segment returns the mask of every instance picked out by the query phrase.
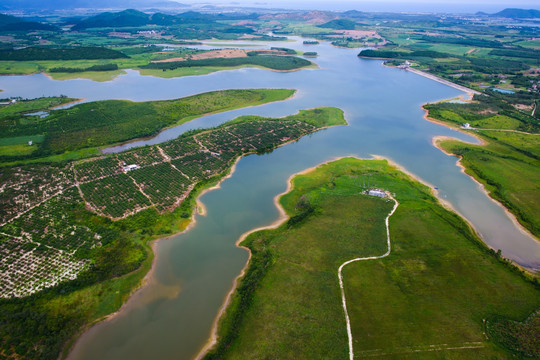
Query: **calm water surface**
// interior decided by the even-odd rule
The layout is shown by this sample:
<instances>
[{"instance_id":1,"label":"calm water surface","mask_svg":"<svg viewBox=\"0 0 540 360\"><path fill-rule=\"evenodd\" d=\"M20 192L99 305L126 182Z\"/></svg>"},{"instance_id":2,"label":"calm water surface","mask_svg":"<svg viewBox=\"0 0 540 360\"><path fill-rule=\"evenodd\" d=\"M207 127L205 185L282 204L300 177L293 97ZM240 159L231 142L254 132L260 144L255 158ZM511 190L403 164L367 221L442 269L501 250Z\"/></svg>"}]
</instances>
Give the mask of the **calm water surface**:
<instances>
[{"instance_id":1,"label":"calm water surface","mask_svg":"<svg viewBox=\"0 0 540 360\"><path fill-rule=\"evenodd\" d=\"M321 68L285 73L254 69L224 71L204 76L164 79L141 75L132 70L112 81L101 83L85 80L54 81L42 75L1 77L0 84L5 96L37 97L62 94L88 100L116 99L147 100L170 99L212 90L234 88L291 88L299 89L293 98L285 101L203 117L178 127L166 130L153 139L108 149L110 153L135 146L158 143L175 137L189 129L214 126L240 115L251 114L270 116L284 116L302 109L324 106L335 106L344 110L349 125L326 129L264 155L252 155L241 159L232 177L223 182L220 189L206 194L201 199L207 208L208 216L197 216L197 225L188 232L159 242L156 251L158 261L149 284L132 297L118 316L93 328L82 337L73 350L70 359L189 359L195 356L208 339L212 323L225 296L247 259L247 252L233 245L241 234L253 228L271 223L279 216L273 204L273 197L286 189L286 180L290 175L335 157L351 155L367 158L374 154L388 157L439 189L439 195L470 221L491 248L501 249L504 255L527 267L536 268L540 266L540 244L517 229L503 209L488 198L474 181L462 173L456 165L456 158L445 155L431 144L433 136L444 135L474 142L473 138L442 126L425 121L420 107L423 103L463 95L460 91L405 71L383 67L380 61L357 59L358 50L334 48L327 44L305 47L298 38L295 42L273 43L266 46L283 46L308 51L317 51L320 56L314 60Z\"/></svg>"}]
</instances>

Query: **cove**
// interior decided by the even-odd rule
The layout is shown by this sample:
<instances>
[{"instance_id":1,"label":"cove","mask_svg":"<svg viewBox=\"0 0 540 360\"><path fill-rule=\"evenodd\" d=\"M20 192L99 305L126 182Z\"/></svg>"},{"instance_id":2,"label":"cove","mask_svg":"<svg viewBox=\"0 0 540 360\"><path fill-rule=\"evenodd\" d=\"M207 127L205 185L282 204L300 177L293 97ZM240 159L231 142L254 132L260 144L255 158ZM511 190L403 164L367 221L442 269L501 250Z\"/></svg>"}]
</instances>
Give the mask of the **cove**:
<instances>
[{"instance_id":1,"label":"cove","mask_svg":"<svg viewBox=\"0 0 540 360\"><path fill-rule=\"evenodd\" d=\"M365 60L357 58L358 49L342 49L323 43L315 47L302 45L302 39L294 38L295 42L273 43L264 46L282 46L304 51L318 51L319 57L313 60L320 68L288 72L278 72L249 68L219 72L207 75L170 79L142 76L132 70L110 82L99 83L83 79L56 81L40 75L2 77L0 85L6 97L13 96L33 97L65 94L70 97L83 98L87 101L116 98L138 101L176 98L202 92L230 88L293 88L298 90L294 97L286 101L202 117L179 127L166 130L153 139L108 150L116 151L153 142L160 142L194 128L215 126L240 115L284 116L305 109L320 106L334 106L343 109L349 125L326 129L264 155L251 155L239 161L234 173L219 188L200 197L207 209L207 216L196 216L196 225L188 232L162 240L156 246L157 259L153 273L147 284L130 299L117 316L92 328L79 339L68 359L192 359L207 341L213 321L233 281L247 261L247 252L235 247L235 242L245 231L274 222L279 214L273 202L274 196L284 191L290 175L336 157L351 155L366 158L376 155L387 157L439 189L439 197L447 201L474 226L488 245L524 266L535 268L540 267L540 243L520 230L500 206L489 198L472 179L462 173L456 165L456 158L447 156L431 144L433 136L452 136L466 141L477 142L474 138L451 129L424 120L421 104L462 95L460 91L409 72L383 67L380 60Z\"/></svg>"}]
</instances>

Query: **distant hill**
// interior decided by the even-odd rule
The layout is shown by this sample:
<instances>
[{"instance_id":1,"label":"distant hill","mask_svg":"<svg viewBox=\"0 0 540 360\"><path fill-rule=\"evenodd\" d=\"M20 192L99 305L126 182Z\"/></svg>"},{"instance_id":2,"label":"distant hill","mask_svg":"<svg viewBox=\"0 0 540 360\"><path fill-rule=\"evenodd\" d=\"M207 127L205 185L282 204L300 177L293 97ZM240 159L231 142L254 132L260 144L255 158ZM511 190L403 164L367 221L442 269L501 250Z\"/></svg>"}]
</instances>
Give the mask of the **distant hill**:
<instances>
[{"instance_id":1,"label":"distant hill","mask_svg":"<svg viewBox=\"0 0 540 360\"><path fill-rule=\"evenodd\" d=\"M103 13L81 20L73 26L73 30L81 30L89 28L106 27L112 27L116 28L125 27L133 27L149 25L170 25L188 23L212 22L216 17L213 15L207 15L191 11L175 15L170 15L159 13L149 14L133 9L128 9L123 11L114 13L110 12Z\"/></svg>"},{"instance_id":2,"label":"distant hill","mask_svg":"<svg viewBox=\"0 0 540 360\"><path fill-rule=\"evenodd\" d=\"M0 31L29 31L36 30L57 31L58 29L57 27L37 22L32 22L13 16L2 14L0 14Z\"/></svg>"},{"instance_id":3,"label":"distant hill","mask_svg":"<svg viewBox=\"0 0 540 360\"><path fill-rule=\"evenodd\" d=\"M156 8L173 8L186 7L187 5L179 3L175 1L161 0L38 0L2 0L0 3L0 10L17 10L21 9L32 10L48 10L71 9L81 8L96 9L118 9L135 8L139 9Z\"/></svg>"},{"instance_id":4,"label":"distant hill","mask_svg":"<svg viewBox=\"0 0 540 360\"><path fill-rule=\"evenodd\" d=\"M356 25L356 22L346 19L336 19L320 25L318 25L318 27L325 28L329 28L339 30L354 30Z\"/></svg>"},{"instance_id":5,"label":"distant hill","mask_svg":"<svg viewBox=\"0 0 540 360\"><path fill-rule=\"evenodd\" d=\"M345 17L356 18L362 18L366 16L366 13L356 10L350 10L343 12L341 15Z\"/></svg>"},{"instance_id":6,"label":"distant hill","mask_svg":"<svg viewBox=\"0 0 540 360\"><path fill-rule=\"evenodd\" d=\"M520 19L527 19L540 18L540 10L530 9L526 10L526 9L507 8L497 13L491 15L491 16L498 17L502 17Z\"/></svg>"}]
</instances>

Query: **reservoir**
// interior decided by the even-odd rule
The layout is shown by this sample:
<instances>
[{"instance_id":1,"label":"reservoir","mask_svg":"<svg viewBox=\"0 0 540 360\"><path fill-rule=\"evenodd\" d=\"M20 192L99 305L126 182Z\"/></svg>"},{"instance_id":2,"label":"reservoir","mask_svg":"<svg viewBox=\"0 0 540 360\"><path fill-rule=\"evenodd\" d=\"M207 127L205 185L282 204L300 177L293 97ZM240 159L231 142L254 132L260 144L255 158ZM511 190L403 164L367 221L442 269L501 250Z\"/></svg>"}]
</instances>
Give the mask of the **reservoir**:
<instances>
[{"instance_id":1,"label":"reservoir","mask_svg":"<svg viewBox=\"0 0 540 360\"><path fill-rule=\"evenodd\" d=\"M153 273L147 285L132 297L117 316L92 328L77 342L69 359L190 359L196 356L209 337L213 321L234 280L246 263L248 255L245 250L236 248L235 241L244 233L253 228L270 224L279 217L272 198L286 189L287 178L295 173L337 157L352 156L367 158L378 155L390 158L426 182L438 188L440 198L448 202L474 226L487 244L522 265L531 268L540 268L540 244L517 227L501 206L490 199L473 180L464 174L456 164L457 159L446 155L432 145L433 136L450 136L476 143L472 137L425 120L421 104L464 95L461 91L403 70L384 67L380 60L364 60L357 57L358 49L337 48L325 43L315 46L302 44L304 39L292 38L295 42L259 43L252 47L279 46L305 51L318 51L319 57L313 60L319 68L288 72L278 72L252 68L224 71L207 75L168 79L140 75L133 69L111 81L101 83L83 79L55 81L41 74L0 78L3 97L20 96L29 98L42 96L63 95L87 100L128 99L136 101L170 99L213 90L235 88L286 88L297 89L295 97L285 101L210 115L164 131L152 139L107 149L111 152L149 143L157 143L173 138L190 129L215 126L244 114L283 116L305 109L321 106L334 106L343 109L349 125L325 129L263 155L250 155L239 161L233 175L222 183L220 188L200 197L207 210L206 216L196 215L196 225L186 232L161 241L156 246L157 259Z\"/></svg>"}]
</instances>

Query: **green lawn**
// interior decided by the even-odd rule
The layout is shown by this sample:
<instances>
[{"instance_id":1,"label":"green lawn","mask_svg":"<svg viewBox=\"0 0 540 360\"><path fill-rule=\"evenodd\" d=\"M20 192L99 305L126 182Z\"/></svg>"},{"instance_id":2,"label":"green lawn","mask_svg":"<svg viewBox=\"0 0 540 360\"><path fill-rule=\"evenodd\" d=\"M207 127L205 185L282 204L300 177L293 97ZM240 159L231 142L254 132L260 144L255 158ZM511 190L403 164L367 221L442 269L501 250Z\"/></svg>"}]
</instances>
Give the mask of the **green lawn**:
<instances>
[{"instance_id":1,"label":"green lawn","mask_svg":"<svg viewBox=\"0 0 540 360\"><path fill-rule=\"evenodd\" d=\"M540 290L488 250L460 217L442 207L431 194L429 189L382 161L346 158L319 167L314 171L293 178L293 191L281 197L280 202L289 216L301 220L284 224L275 230L262 230L251 235L241 244L251 249L252 257L247 271L233 296L231 304L220 322L218 346L205 358L236 359L343 359L348 357L347 336L336 271L341 263L353 258L385 254L387 248L384 221L393 206L393 202L360 194L363 175L370 175L371 184L393 192L400 205L390 220L392 251L387 258L352 263L345 267L343 274L356 358L371 357L398 359L508 359L509 353L484 336L484 319L505 318L522 321L540 307Z\"/></svg>"}]
</instances>

